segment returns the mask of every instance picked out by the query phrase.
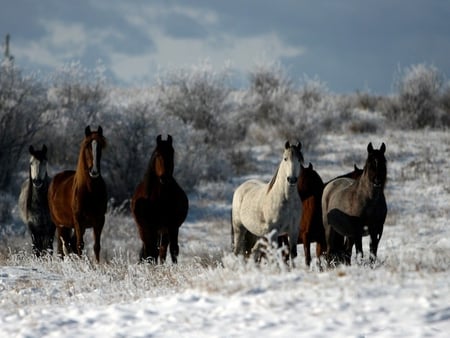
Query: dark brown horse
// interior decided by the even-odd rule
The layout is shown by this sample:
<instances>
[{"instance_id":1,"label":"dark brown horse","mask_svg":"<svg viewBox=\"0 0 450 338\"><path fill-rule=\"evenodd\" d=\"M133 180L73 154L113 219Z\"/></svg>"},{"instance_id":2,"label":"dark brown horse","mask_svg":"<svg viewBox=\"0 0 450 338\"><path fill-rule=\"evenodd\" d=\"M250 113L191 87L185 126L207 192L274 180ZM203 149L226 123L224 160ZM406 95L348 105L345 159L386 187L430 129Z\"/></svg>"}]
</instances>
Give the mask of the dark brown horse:
<instances>
[{"instance_id":1,"label":"dark brown horse","mask_svg":"<svg viewBox=\"0 0 450 338\"><path fill-rule=\"evenodd\" d=\"M172 262L177 264L177 258L179 253L178 236L179 228L186 218L188 211L188 199L184 191L178 184L173 176L174 168L174 149L172 145L172 138L169 134L167 140L164 142L159 134L156 139L157 143L156 147L151 156L148 167L142 182L138 185L132 198L131 207L132 213L136 222L139 234L143 244L140 254L141 261L148 261L156 264L159 256L160 263L164 263L167 255L167 249L170 243L170 251Z\"/></svg>"},{"instance_id":2,"label":"dark brown horse","mask_svg":"<svg viewBox=\"0 0 450 338\"><path fill-rule=\"evenodd\" d=\"M63 244L69 252L74 251L80 256L84 247L84 242L83 238L86 228L93 228L94 238L94 251L97 262L99 262L101 233L104 225L107 202L107 195L106 186L101 174L100 164L102 149L107 145L100 125L97 131L92 131L88 125L85 130L85 137L81 144L76 171L68 170L55 175L50 185L48 195L50 212L53 221L57 227L58 247L58 254L63 257ZM76 232L72 236L72 228Z\"/></svg>"},{"instance_id":3,"label":"dark brown horse","mask_svg":"<svg viewBox=\"0 0 450 338\"><path fill-rule=\"evenodd\" d=\"M384 155L386 148L384 142L379 149L374 149L370 142L367 148L368 155L362 175L358 179L341 178L333 180L325 187L322 200L323 222L329 251L330 251L331 229L336 233L346 237L346 253L347 261L349 264L353 244L356 244L356 253L362 257L363 253L362 246L362 236L370 235L370 260L373 264L376 258L378 246L382 234L387 211L384 189L387 175L386 160ZM328 251L328 260L332 258Z\"/></svg>"}]
</instances>

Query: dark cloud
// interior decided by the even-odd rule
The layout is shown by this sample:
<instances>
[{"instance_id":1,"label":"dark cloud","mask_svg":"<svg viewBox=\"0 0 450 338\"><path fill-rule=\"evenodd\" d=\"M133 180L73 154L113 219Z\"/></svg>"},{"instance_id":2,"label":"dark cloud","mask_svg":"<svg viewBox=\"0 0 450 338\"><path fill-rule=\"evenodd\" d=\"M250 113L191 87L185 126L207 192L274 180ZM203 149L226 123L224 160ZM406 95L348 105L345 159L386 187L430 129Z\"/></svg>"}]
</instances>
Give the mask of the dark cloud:
<instances>
[{"instance_id":1,"label":"dark cloud","mask_svg":"<svg viewBox=\"0 0 450 338\"><path fill-rule=\"evenodd\" d=\"M131 10L138 15L148 7L154 5L164 9L160 17L151 18L164 34L177 39L196 39L205 43L216 43L218 49L225 37L228 43L235 38L259 36L274 34L289 47L300 48L306 52L294 58L286 58L282 60L294 80L304 75L317 75L335 91L344 92L367 87L376 92L385 93L390 91L394 73L399 65L405 67L415 63L431 63L448 75L450 68L450 19L450 4L445 1L423 1L419 0L403 1L382 0L374 2L363 2L359 0L310 2L290 0L275 1L271 0L235 0L221 1L199 0L171 1L134 1L130 2L94 0L69 1L49 0L38 1L26 0L16 0L2 3L0 14L0 34L12 33L13 42L24 43L41 39L47 33L41 22L57 20L69 24L79 23L93 33L110 31L99 45L91 44L85 60L90 63L100 58L108 64L109 52L119 52L124 54L139 55L147 51L158 52L151 37L153 32L144 30L138 25L132 25L124 14L124 9ZM211 12L218 19L211 23L182 9L187 8L203 13Z\"/></svg>"}]
</instances>

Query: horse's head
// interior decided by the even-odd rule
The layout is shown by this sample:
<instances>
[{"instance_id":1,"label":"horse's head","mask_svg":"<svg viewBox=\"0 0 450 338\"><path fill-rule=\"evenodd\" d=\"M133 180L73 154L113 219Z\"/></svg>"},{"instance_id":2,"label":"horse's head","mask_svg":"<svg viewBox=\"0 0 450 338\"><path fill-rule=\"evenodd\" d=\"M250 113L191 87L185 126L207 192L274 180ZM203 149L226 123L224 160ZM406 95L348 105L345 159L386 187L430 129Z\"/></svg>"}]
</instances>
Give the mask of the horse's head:
<instances>
[{"instance_id":1,"label":"horse's head","mask_svg":"<svg viewBox=\"0 0 450 338\"><path fill-rule=\"evenodd\" d=\"M384 155L386 148L385 144L383 142L380 149L374 149L371 142L369 143L367 149L368 153L368 157L366 161L365 168L364 170L366 171L370 182L372 183L375 188L384 188L387 176L386 159Z\"/></svg>"},{"instance_id":2,"label":"horse's head","mask_svg":"<svg viewBox=\"0 0 450 338\"><path fill-rule=\"evenodd\" d=\"M173 176L174 166L174 149L172 143L172 136L169 134L167 140L162 140L161 134L156 137L157 144L151 158L150 164L154 173L163 185L167 180Z\"/></svg>"},{"instance_id":3,"label":"horse's head","mask_svg":"<svg viewBox=\"0 0 450 338\"><path fill-rule=\"evenodd\" d=\"M323 190L324 183L318 173L313 169L313 166L310 162L308 167L304 167L301 164L301 169L300 174L298 180L298 191L302 200L308 198L309 196L321 194Z\"/></svg>"},{"instance_id":4,"label":"horse's head","mask_svg":"<svg viewBox=\"0 0 450 338\"><path fill-rule=\"evenodd\" d=\"M102 150L106 145L106 140L103 135L103 131L101 126L98 127L97 131L91 131L90 126L87 126L85 130L85 138L82 145L82 153L85 168L87 169L90 177L95 178L99 177L101 174L100 159L101 161Z\"/></svg>"},{"instance_id":5,"label":"horse's head","mask_svg":"<svg viewBox=\"0 0 450 338\"><path fill-rule=\"evenodd\" d=\"M30 178L33 185L37 188L41 188L47 176L47 148L45 144L44 144L41 150L35 150L31 144L29 150L30 156L31 154L30 161Z\"/></svg>"},{"instance_id":6,"label":"horse's head","mask_svg":"<svg viewBox=\"0 0 450 338\"><path fill-rule=\"evenodd\" d=\"M298 145L290 144L288 140L285 144L285 147L283 155L283 159L280 166L281 173L285 175L289 184L290 185L294 185L297 183L298 177L300 173L301 165L303 162L303 155L301 151L301 143L299 142L296 144Z\"/></svg>"}]
</instances>

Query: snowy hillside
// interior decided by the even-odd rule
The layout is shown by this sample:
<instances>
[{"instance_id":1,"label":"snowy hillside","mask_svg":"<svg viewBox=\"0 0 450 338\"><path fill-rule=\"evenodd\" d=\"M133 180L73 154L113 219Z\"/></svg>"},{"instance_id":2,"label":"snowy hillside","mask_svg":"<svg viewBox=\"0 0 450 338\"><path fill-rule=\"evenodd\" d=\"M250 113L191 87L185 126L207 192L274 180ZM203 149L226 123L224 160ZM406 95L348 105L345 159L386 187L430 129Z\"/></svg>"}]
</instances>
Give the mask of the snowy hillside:
<instances>
[{"instance_id":1,"label":"snowy hillside","mask_svg":"<svg viewBox=\"0 0 450 338\"><path fill-rule=\"evenodd\" d=\"M180 229L180 253L178 265L153 266L137 264L137 253L140 245L134 224L129 214L120 215L109 212L102 239L102 264L93 264L92 231L86 233L86 256L80 260L36 260L30 256L30 240L26 232L7 240L11 252L1 257L0 276L0 325L3 337L246 337L257 334L266 337L300 336L315 337L333 336L350 337L446 337L450 329L450 179L450 137L448 132L402 132L389 130L377 134L324 135L314 153L305 153L305 163L312 162L324 181L350 170L354 163L363 167L368 141L377 147L384 141L387 147L388 182L385 190L389 211L379 249L379 262L374 269L364 266L341 267L323 272L306 268L301 246L294 270L289 270L275 258L268 264L258 267L230 254L230 207L233 190L245 178L230 178L224 182L206 185L190 196L191 206L188 220ZM255 151L256 176L268 180L274 172L283 145L281 141ZM368 241L364 238L364 252L368 253Z\"/></svg>"}]
</instances>

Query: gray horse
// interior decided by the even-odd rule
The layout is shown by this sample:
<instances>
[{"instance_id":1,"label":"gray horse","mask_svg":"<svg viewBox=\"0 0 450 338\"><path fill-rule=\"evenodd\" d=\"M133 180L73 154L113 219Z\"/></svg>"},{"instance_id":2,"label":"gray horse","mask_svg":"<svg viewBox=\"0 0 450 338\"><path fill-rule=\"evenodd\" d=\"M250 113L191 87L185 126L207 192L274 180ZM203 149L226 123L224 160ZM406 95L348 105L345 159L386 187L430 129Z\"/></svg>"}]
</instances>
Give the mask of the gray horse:
<instances>
[{"instance_id":1,"label":"gray horse","mask_svg":"<svg viewBox=\"0 0 450 338\"><path fill-rule=\"evenodd\" d=\"M33 252L38 257L45 253L53 254L53 243L55 232L55 226L51 220L49 211L47 194L50 181L47 172L47 148L44 144L41 150L35 150L32 145L28 148L31 155L29 170L29 176L23 184L21 190L19 198L19 210L21 219L28 227L31 234Z\"/></svg>"},{"instance_id":2,"label":"gray horse","mask_svg":"<svg viewBox=\"0 0 450 338\"><path fill-rule=\"evenodd\" d=\"M362 175L358 179L344 178L337 178L326 185L322 198L323 222L327 244L328 263L332 260L333 244L333 236L335 232L346 237L345 262L349 265L353 244L355 244L357 256L363 256L362 243L362 236L370 235L370 260L373 264L376 259L378 245L382 235L384 223L387 213L387 208L384 191L387 174L385 154L386 147L384 142L379 149L374 149L371 142L367 146L368 155Z\"/></svg>"}]
</instances>

